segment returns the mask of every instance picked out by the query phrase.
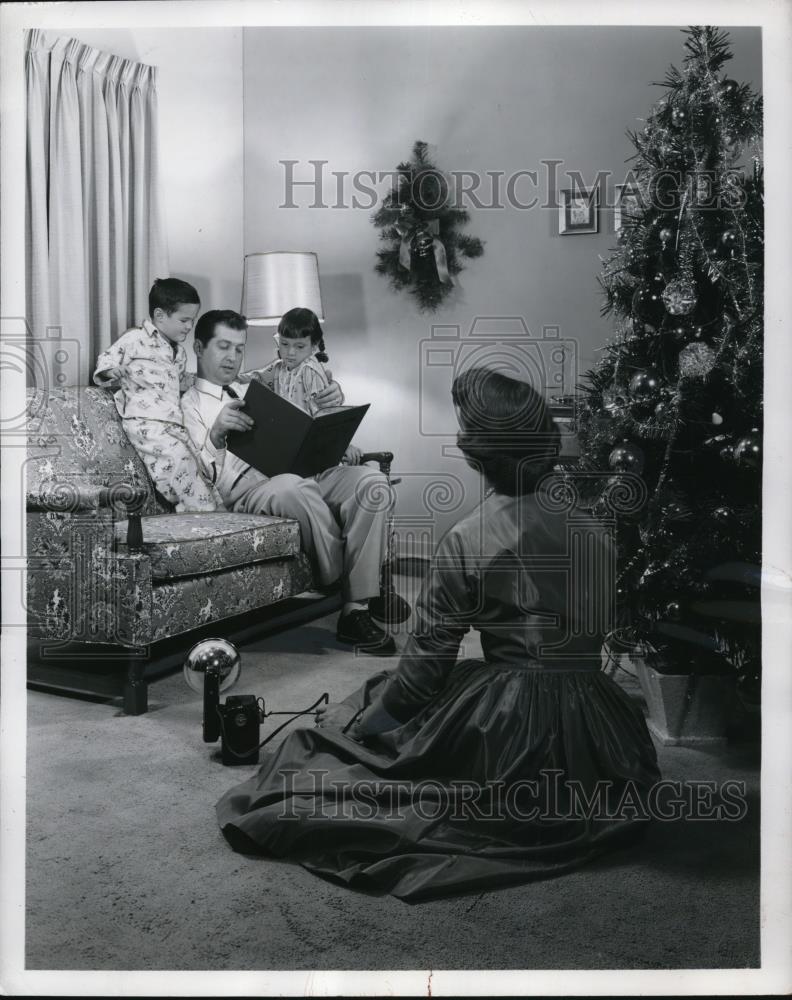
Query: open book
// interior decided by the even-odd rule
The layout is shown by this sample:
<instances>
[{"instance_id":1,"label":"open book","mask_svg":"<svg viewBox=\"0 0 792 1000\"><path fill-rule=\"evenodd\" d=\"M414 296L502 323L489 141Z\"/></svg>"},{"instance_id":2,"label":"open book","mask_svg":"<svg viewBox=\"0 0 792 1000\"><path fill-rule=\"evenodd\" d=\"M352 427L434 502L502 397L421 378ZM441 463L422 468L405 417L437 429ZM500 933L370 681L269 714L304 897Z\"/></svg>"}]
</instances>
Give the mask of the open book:
<instances>
[{"instance_id":1,"label":"open book","mask_svg":"<svg viewBox=\"0 0 792 1000\"><path fill-rule=\"evenodd\" d=\"M370 404L324 409L314 417L256 381L251 381L246 394L244 411L255 421L251 431L228 433L227 447L235 455L269 477L284 473L292 473L302 477L309 477L338 464L351 441Z\"/></svg>"}]
</instances>

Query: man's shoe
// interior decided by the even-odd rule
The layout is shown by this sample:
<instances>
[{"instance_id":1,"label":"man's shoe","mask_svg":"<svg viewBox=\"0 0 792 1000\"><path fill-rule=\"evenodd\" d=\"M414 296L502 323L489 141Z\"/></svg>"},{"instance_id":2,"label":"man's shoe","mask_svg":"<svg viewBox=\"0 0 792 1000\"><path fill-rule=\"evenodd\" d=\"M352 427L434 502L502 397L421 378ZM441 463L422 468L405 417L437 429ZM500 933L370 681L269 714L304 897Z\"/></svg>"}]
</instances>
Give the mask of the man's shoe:
<instances>
[{"instance_id":1,"label":"man's shoe","mask_svg":"<svg viewBox=\"0 0 792 1000\"><path fill-rule=\"evenodd\" d=\"M396 653L396 646L394 640L375 624L366 610L355 610L339 616L336 638L338 642L352 644L360 651L375 655L388 656Z\"/></svg>"}]
</instances>

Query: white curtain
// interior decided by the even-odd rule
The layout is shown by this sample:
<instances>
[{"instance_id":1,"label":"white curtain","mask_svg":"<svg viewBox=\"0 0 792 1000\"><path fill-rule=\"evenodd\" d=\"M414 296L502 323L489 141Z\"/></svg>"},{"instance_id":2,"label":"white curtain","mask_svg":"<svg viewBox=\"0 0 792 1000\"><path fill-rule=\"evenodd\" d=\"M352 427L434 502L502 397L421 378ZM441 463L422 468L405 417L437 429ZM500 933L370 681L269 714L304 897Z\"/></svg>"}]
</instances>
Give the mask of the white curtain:
<instances>
[{"instance_id":1,"label":"white curtain","mask_svg":"<svg viewBox=\"0 0 792 1000\"><path fill-rule=\"evenodd\" d=\"M31 30L26 35L27 155L27 318L37 355L42 358L54 384L88 384L96 357L123 331L146 317L149 286L156 277L167 276L167 254L158 191L156 68L105 53L70 38L48 38L43 31Z\"/></svg>"}]
</instances>

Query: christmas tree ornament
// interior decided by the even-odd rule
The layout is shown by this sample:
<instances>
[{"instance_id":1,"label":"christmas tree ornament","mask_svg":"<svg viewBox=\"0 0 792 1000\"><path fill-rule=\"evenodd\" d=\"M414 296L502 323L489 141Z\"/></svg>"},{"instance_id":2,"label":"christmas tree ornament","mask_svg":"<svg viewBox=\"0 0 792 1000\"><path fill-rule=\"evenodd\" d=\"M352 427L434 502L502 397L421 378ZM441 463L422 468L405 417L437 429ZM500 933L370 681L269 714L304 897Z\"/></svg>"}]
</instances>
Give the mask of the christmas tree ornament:
<instances>
[{"instance_id":1,"label":"christmas tree ornament","mask_svg":"<svg viewBox=\"0 0 792 1000\"><path fill-rule=\"evenodd\" d=\"M615 472L629 472L640 474L644 466L644 452L636 445L626 440L611 450L609 457L609 465Z\"/></svg>"},{"instance_id":2,"label":"christmas tree ornament","mask_svg":"<svg viewBox=\"0 0 792 1000\"><path fill-rule=\"evenodd\" d=\"M599 496L592 506L591 510L594 517L601 521L607 521L612 514L610 505L607 499L603 496Z\"/></svg>"},{"instance_id":3,"label":"christmas tree ornament","mask_svg":"<svg viewBox=\"0 0 792 1000\"><path fill-rule=\"evenodd\" d=\"M639 262L640 255L638 249L633 246L627 246L624 251L625 261L628 265L631 265ZM625 237L626 235L625 230L621 229L620 232L620 236Z\"/></svg>"},{"instance_id":4,"label":"christmas tree ornament","mask_svg":"<svg viewBox=\"0 0 792 1000\"><path fill-rule=\"evenodd\" d=\"M679 621L681 618L681 604L677 601L671 601L666 605L665 612L666 618L672 621Z\"/></svg>"},{"instance_id":5,"label":"christmas tree ornament","mask_svg":"<svg viewBox=\"0 0 792 1000\"><path fill-rule=\"evenodd\" d=\"M655 370L650 368L646 370L636 372L629 381L629 391L630 395L634 401L643 402L647 402L654 401L658 394L660 387L660 380L658 374Z\"/></svg>"},{"instance_id":6,"label":"christmas tree ornament","mask_svg":"<svg viewBox=\"0 0 792 1000\"><path fill-rule=\"evenodd\" d=\"M730 99L736 96L739 90L739 84L734 80L729 78L725 78L720 82L719 89L719 94L722 99Z\"/></svg>"},{"instance_id":7,"label":"christmas tree ornament","mask_svg":"<svg viewBox=\"0 0 792 1000\"><path fill-rule=\"evenodd\" d=\"M691 342L682 349L679 354L679 367L680 377L688 379L705 378L715 365L716 353L708 344L700 342Z\"/></svg>"},{"instance_id":8,"label":"christmas tree ornament","mask_svg":"<svg viewBox=\"0 0 792 1000\"><path fill-rule=\"evenodd\" d=\"M670 118L671 125L676 129L680 129L684 127L689 119L685 109L677 105L672 108Z\"/></svg>"},{"instance_id":9,"label":"christmas tree ornament","mask_svg":"<svg viewBox=\"0 0 792 1000\"><path fill-rule=\"evenodd\" d=\"M666 400L662 400L655 405L654 412L655 418L659 421L663 422L670 418L673 411L670 402Z\"/></svg>"},{"instance_id":10,"label":"christmas tree ornament","mask_svg":"<svg viewBox=\"0 0 792 1000\"><path fill-rule=\"evenodd\" d=\"M673 238L673 232L669 227L665 227L660 230L659 234L659 238L663 249L666 249L667 245Z\"/></svg>"},{"instance_id":11,"label":"christmas tree ornament","mask_svg":"<svg viewBox=\"0 0 792 1000\"><path fill-rule=\"evenodd\" d=\"M667 284L662 293L662 299L668 313L674 316L691 314L697 303L697 297L695 288L690 282L679 280Z\"/></svg>"},{"instance_id":12,"label":"christmas tree ornament","mask_svg":"<svg viewBox=\"0 0 792 1000\"><path fill-rule=\"evenodd\" d=\"M729 525L732 519L733 514L730 508L723 506L719 506L712 511L712 516L715 522L724 528Z\"/></svg>"},{"instance_id":13,"label":"christmas tree ornament","mask_svg":"<svg viewBox=\"0 0 792 1000\"><path fill-rule=\"evenodd\" d=\"M731 463L734 458L734 446L728 441L723 444L719 450L719 456L722 461L727 464Z\"/></svg>"},{"instance_id":14,"label":"christmas tree ornament","mask_svg":"<svg viewBox=\"0 0 792 1000\"><path fill-rule=\"evenodd\" d=\"M755 469L760 466L762 458L761 437L758 428L752 428L750 432L739 439L734 446L734 458L738 466L745 468L750 468Z\"/></svg>"},{"instance_id":15,"label":"christmas tree ornament","mask_svg":"<svg viewBox=\"0 0 792 1000\"><path fill-rule=\"evenodd\" d=\"M738 235L734 230L728 229L721 234L717 250L718 255L722 257L730 258L734 257L738 244Z\"/></svg>"},{"instance_id":16,"label":"christmas tree ornament","mask_svg":"<svg viewBox=\"0 0 792 1000\"><path fill-rule=\"evenodd\" d=\"M613 417L619 414L625 410L628 404L626 396L620 393L608 393L603 396L603 403L605 411Z\"/></svg>"},{"instance_id":17,"label":"christmas tree ornament","mask_svg":"<svg viewBox=\"0 0 792 1000\"><path fill-rule=\"evenodd\" d=\"M723 417L717 412L713 412L711 416L711 421L713 425L718 426L723 423Z\"/></svg>"}]
</instances>

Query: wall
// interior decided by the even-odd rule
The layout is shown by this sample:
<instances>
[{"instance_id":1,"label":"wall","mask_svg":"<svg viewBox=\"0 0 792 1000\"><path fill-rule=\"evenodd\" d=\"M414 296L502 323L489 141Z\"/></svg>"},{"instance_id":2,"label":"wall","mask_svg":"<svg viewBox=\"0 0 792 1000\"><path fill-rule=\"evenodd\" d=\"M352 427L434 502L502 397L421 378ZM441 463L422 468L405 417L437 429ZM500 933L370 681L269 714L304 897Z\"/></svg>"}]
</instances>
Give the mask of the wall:
<instances>
[{"instance_id":1,"label":"wall","mask_svg":"<svg viewBox=\"0 0 792 1000\"><path fill-rule=\"evenodd\" d=\"M206 308L240 307L243 251L243 183L242 128L243 113L242 28L130 29L71 29L61 32L102 50L157 66L161 182L171 274L194 283ZM194 356L188 342L188 357L194 370Z\"/></svg>"},{"instance_id":2,"label":"wall","mask_svg":"<svg viewBox=\"0 0 792 1000\"><path fill-rule=\"evenodd\" d=\"M331 207L337 199L333 171L393 170L420 137L436 146L437 165L446 170L539 171L539 194L547 190L541 161L554 159L592 179L602 169L623 180L632 149L624 131L637 127L660 93L649 81L663 79L668 63L681 64L683 39L678 28L509 27L505 28L245 28L245 73L245 252L278 249L311 249L319 252L330 360L351 401L373 403L356 440L365 447L392 447L400 476L398 518L426 515L426 490L443 474L451 495L435 490L435 529L439 532L478 499L478 480L459 459L442 455L442 444L452 443L455 426L449 396L452 366L429 370L420 363L421 342L431 335L432 322L459 326L464 336L476 317L520 315L537 338L548 325L578 344L580 371L590 367L611 333L610 322L600 317L599 260L615 243L610 212L600 212L600 234L557 236L557 210L473 210L467 231L487 241L484 257L467 265L451 304L429 317L420 314L408 295L393 293L373 268L379 238L366 209L312 208L313 190L295 188L296 209L285 208L283 160L298 160L294 178L312 179L310 160L327 160L323 200ZM728 74L761 88L761 50L759 29L733 29L735 56ZM264 361L273 354L269 330L249 336L248 362ZM431 393L419 393L419 382L430 373ZM524 181L516 194L526 202L533 193ZM447 437L427 437L425 431L440 429Z\"/></svg>"}]
</instances>

